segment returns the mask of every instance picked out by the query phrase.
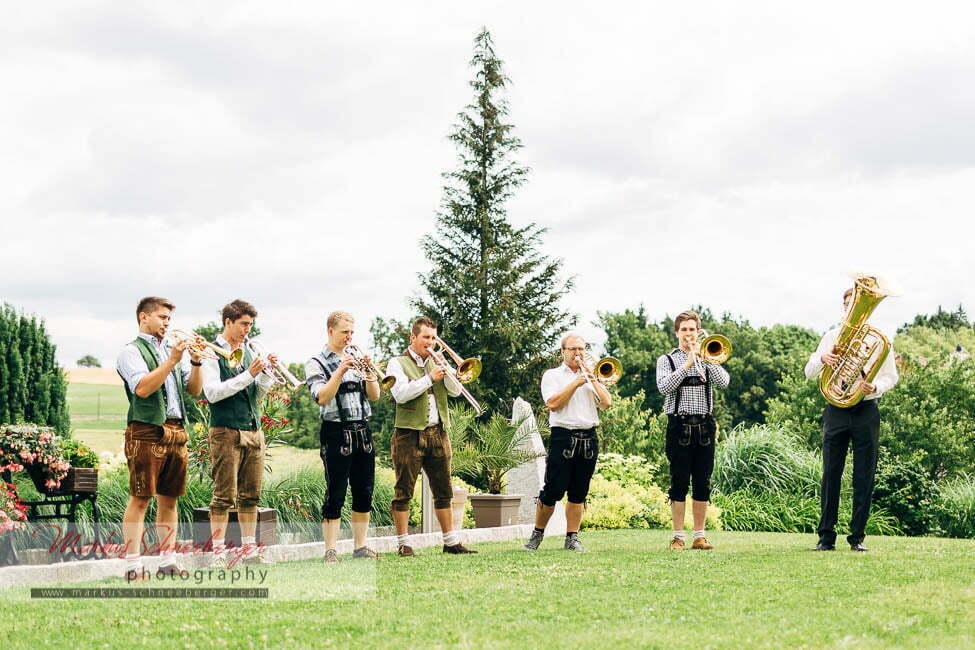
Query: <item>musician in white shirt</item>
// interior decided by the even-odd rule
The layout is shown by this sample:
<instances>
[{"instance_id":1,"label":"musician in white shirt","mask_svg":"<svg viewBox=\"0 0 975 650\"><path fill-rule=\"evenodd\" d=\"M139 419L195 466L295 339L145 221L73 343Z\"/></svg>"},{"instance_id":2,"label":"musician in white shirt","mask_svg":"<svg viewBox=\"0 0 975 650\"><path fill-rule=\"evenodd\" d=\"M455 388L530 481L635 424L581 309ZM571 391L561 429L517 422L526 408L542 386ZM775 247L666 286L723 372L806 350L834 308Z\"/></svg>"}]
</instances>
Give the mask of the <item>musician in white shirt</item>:
<instances>
[{"instance_id":1,"label":"musician in white shirt","mask_svg":"<svg viewBox=\"0 0 975 650\"><path fill-rule=\"evenodd\" d=\"M813 550L820 551L835 550L835 543L841 480L848 450L852 442L853 456L853 511L847 540L854 551L868 551L863 543L871 502L878 455L880 422L879 398L897 384L898 375L892 350L887 356L872 383L864 382L865 398L853 407L843 409L827 402L823 416L823 475L821 489L821 517L818 528L819 541ZM840 359L833 351L836 340L842 328L842 324L827 332L805 366L805 374L808 379L817 378L825 365L836 366ZM848 309L855 289L851 288L844 293L844 314Z\"/></svg>"},{"instance_id":2,"label":"musician in white shirt","mask_svg":"<svg viewBox=\"0 0 975 650\"><path fill-rule=\"evenodd\" d=\"M566 509L567 529L564 548L568 550L585 551L578 537L585 502L598 457L598 441L595 428L599 424L598 409L609 408L612 396L581 361L586 351L586 343L582 337L570 334L563 338L561 346L563 364L545 372L541 382L541 392L546 405L550 410L549 420L551 431L550 447L546 462L545 482L536 502L535 529L525 546L525 550L537 550L543 540L544 530L558 501L568 494Z\"/></svg>"}]
</instances>

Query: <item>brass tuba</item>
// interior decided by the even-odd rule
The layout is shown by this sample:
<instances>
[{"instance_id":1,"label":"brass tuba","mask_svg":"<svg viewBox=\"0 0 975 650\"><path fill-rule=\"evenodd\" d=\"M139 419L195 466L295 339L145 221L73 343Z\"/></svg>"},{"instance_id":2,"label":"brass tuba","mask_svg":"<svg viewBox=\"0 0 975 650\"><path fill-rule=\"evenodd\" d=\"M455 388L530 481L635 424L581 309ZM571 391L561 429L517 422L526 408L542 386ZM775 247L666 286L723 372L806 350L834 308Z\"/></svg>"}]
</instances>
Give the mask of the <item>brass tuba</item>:
<instances>
[{"instance_id":1,"label":"brass tuba","mask_svg":"<svg viewBox=\"0 0 975 650\"><path fill-rule=\"evenodd\" d=\"M820 391L828 402L840 408L849 408L860 402L865 395L862 388L863 383L872 383L891 349L890 341L883 333L865 322L884 297L898 295L889 284L872 275L854 274L855 287L850 304L832 352L840 358L835 368L828 365L824 366L819 379Z\"/></svg>"},{"instance_id":2,"label":"brass tuba","mask_svg":"<svg viewBox=\"0 0 975 650\"><path fill-rule=\"evenodd\" d=\"M703 361L717 365L723 364L731 356L733 347L729 338L719 334L709 335L707 331L702 329L699 333L700 349L700 357Z\"/></svg>"}]
</instances>

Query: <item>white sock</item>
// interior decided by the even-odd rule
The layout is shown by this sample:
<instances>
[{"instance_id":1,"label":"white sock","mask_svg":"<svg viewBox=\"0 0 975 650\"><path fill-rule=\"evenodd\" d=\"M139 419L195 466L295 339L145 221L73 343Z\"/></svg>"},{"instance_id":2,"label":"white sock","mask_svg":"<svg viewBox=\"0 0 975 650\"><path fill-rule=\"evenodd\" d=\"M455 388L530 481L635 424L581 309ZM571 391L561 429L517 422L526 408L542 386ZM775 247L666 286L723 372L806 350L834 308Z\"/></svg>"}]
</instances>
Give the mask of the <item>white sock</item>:
<instances>
[{"instance_id":1,"label":"white sock","mask_svg":"<svg viewBox=\"0 0 975 650\"><path fill-rule=\"evenodd\" d=\"M250 537L242 537L242 546L246 546L249 544L253 546L256 545L256 538L252 536Z\"/></svg>"},{"instance_id":2,"label":"white sock","mask_svg":"<svg viewBox=\"0 0 975 650\"><path fill-rule=\"evenodd\" d=\"M397 538L398 546L406 546L408 541L408 534L400 534L402 535L397 535Z\"/></svg>"},{"instance_id":3,"label":"white sock","mask_svg":"<svg viewBox=\"0 0 975 650\"><path fill-rule=\"evenodd\" d=\"M224 538L213 538L212 543L213 551L214 555L219 556L225 554L226 548Z\"/></svg>"},{"instance_id":4,"label":"white sock","mask_svg":"<svg viewBox=\"0 0 975 650\"><path fill-rule=\"evenodd\" d=\"M685 532L682 528L681 530L674 530L673 533L674 538L684 541L685 539Z\"/></svg>"},{"instance_id":5,"label":"white sock","mask_svg":"<svg viewBox=\"0 0 975 650\"><path fill-rule=\"evenodd\" d=\"M169 549L160 551L161 562L160 564L161 566L174 564L176 560L176 555L174 549Z\"/></svg>"},{"instance_id":6,"label":"white sock","mask_svg":"<svg viewBox=\"0 0 975 650\"><path fill-rule=\"evenodd\" d=\"M444 545L450 546L454 546L460 543L459 536L457 531L450 531L442 534L443 540Z\"/></svg>"},{"instance_id":7,"label":"white sock","mask_svg":"<svg viewBox=\"0 0 975 650\"><path fill-rule=\"evenodd\" d=\"M125 568L126 572L133 571L140 571L142 568L141 558L140 554L126 554L125 557L126 566Z\"/></svg>"},{"instance_id":8,"label":"white sock","mask_svg":"<svg viewBox=\"0 0 975 650\"><path fill-rule=\"evenodd\" d=\"M704 538L705 536L705 531L703 530L695 530L693 533L693 537L695 540L700 538Z\"/></svg>"}]
</instances>

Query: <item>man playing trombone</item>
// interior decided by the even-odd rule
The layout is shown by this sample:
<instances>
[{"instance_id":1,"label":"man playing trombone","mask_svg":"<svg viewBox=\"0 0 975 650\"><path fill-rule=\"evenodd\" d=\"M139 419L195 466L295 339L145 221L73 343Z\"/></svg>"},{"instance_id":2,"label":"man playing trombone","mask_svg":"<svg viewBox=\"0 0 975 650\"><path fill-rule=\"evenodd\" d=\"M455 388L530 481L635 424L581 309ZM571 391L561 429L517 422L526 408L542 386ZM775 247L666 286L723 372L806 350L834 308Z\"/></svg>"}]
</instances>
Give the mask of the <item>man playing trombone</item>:
<instances>
[{"instance_id":1,"label":"man playing trombone","mask_svg":"<svg viewBox=\"0 0 975 650\"><path fill-rule=\"evenodd\" d=\"M459 554L476 553L461 544L458 532L453 530L452 516L451 457L452 452L448 434L449 420L447 398L461 396L462 386L442 356L432 353L438 344L437 325L430 319L421 316L411 327L410 345L403 354L389 360L386 372L397 379L390 390L396 403L394 430L391 442L391 455L396 478L394 496L391 507L398 538L398 556L411 557L415 554L408 542L409 503L420 471L425 471L434 499L435 513L442 531L444 553Z\"/></svg>"},{"instance_id":2,"label":"man playing trombone","mask_svg":"<svg viewBox=\"0 0 975 650\"><path fill-rule=\"evenodd\" d=\"M326 549L324 559L326 563L338 562L336 546L347 489L351 486L352 500L351 524L354 541L353 558L376 558L376 553L365 545L372 506L375 470L375 451L368 421L372 411L369 403L380 399L380 386L375 372L363 372L358 368L356 358L346 353L354 333L354 318L346 312L337 311L329 314L326 322L328 341L324 350L307 361L305 367L306 384L319 407L322 424L320 431L320 454L325 470L327 493L322 509L322 526ZM369 364L369 358L361 360Z\"/></svg>"},{"instance_id":3,"label":"man playing trombone","mask_svg":"<svg viewBox=\"0 0 975 650\"><path fill-rule=\"evenodd\" d=\"M211 537L215 563L222 566L230 564L224 540L228 522L228 509L236 507L241 531L241 556L244 563L264 563L262 549L256 545L256 521L264 468L266 444L260 425L260 405L264 395L275 382L265 371L265 361L253 354L245 342L258 313L250 303L237 299L223 307L221 315L224 329L216 338L215 345L225 352L216 359L208 359L204 364L204 394L210 405L209 447L212 464L213 493L210 505ZM238 364L228 359L235 354L240 355ZM276 363L276 356L270 355L269 362Z\"/></svg>"},{"instance_id":4,"label":"man playing trombone","mask_svg":"<svg viewBox=\"0 0 975 650\"><path fill-rule=\"evenodd\" d=\"M671 485L668 495L671 503L673 536L669 549L679 551L685 548L684 524L687 493L693 478L692 510L694 525L693 549L708 550L714 549L705 536L705 523L710 494L710 482L713 469L717 427L713 415L713 386L727 387L730 380L729 374L721 365L707 362L701 357L700 318L695 311L684 311L675 318L674 329L680 345L670 353L660 356L657 363L657 388L665 397L663 410L668 416L665 450L670 463Z\"/></svg>"},{"instance_id":5,"label":"man playing trombone","mask_svg":"<svg viewBox=\"0 0 975 650\"><path fill-rule=\"evenodd\" d=\"M585 364L586 344L582 337L570 334L564 337L561 343L562 365L544 372L541 382L541 392L546 405L550 409L549 420L551 431L550 447L546 461L544 484L536 503L535 528L524 549L533 551L538 549L544 536L544 530L555 509L555 504L567 494L566 516L567 524L564 546L565 550L584 551L578 535L591 479L596 467L598 452L596 427L599 423L597 408L606 410L611 404L611 396L605 387L595 378L591 369Z\"/></svg>"},{"instance_id":6,"label":"man playing trombone","mask_svg":"<svg viewBox=\"0 0 975 650\"><path fill-rule=\"evenodd\" d=\"M123 518L123 534L125 549L125 578L130 581L140 581L149 578L141 563L141 548L145 514L151 499L155 496L157 503L157 525L161 550L160 573L175 575L181 572L173 549L177 528L177 499L185 494L186 474L188 462L184 424L185 410L183 391L195 396L200 394L202 386L200 350L191 348L191 340L181 339L171 346L164 340L174 306L168 299L157 297L145 297L139 303L136 311L139 330L137 338L123 348L117 359L117 372L121 376L129 406L124 441L124 449L129 471L129 499ZM189 349L192 369L185 367L182 356Z\"/></svg>"}]
</instances>

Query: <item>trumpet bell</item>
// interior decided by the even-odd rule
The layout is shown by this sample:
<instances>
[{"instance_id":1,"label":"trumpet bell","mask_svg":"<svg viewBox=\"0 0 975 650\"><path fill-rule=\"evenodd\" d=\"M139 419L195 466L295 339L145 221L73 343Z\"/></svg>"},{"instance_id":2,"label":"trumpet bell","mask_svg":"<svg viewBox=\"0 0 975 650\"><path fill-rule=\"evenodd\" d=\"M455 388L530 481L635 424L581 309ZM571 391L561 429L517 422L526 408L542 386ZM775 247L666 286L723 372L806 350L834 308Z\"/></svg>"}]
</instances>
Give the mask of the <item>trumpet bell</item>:
<instances>
[{"instance_id":1,"label":"trumpet bell","mask_svg":"<svg viewBox=\"0 0 975 650\"><path fill-rule=\"evenodd\" d=\"M706 362L718 365L723 364L731 355L733 347L730 340L725 336L718 334L708 336L701 341L701 357Z\"/></svg>"},{"instance_id":2,"label":"trumpet bell","mask_svg":"<svg viewBox=\"0 0 975 650\"><path fill-rule=\"evenodd\" d=\"M380 385L381 389L389 391L396 383L396 376L388 375L380 380Z\"/></svg>"},{"instance_id":3,"label":"trumpet bell","mask_svg":"<svg viewBox=\"0 0 975 650\"><path fill-rule=\"evenodd\" d=\"M598 380L605 385L612 385L618 382L623 374L623 370L622 365L619 359L612 357L607 357L599 360L595 365L594 374Z\"/></svg>"},{"instance_id":4,"label":"trumpet bell","mask_svg":"<svg viewBox=\"0 0 975 650\"><path fill-rule=\"evenodd\" d=\"M472 357L462 361L457 368L457 379L464 384L470 383L476 380L481 373L483 367L480 360Z\"/></svg>"}]
</instances>

